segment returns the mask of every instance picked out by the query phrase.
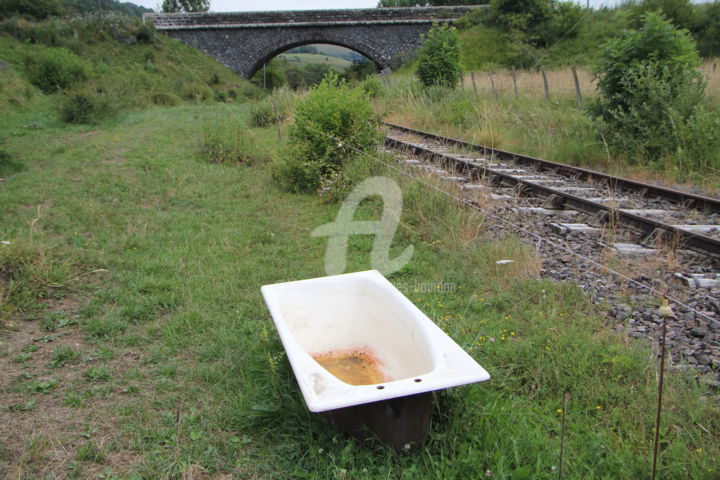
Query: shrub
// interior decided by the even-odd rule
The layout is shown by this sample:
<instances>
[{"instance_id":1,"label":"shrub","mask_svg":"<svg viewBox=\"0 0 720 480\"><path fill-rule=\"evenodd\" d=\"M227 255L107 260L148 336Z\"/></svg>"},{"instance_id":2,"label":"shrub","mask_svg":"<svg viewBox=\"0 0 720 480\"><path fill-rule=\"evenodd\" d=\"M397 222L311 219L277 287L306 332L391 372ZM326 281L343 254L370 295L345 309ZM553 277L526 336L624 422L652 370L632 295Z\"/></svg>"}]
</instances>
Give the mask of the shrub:
<instances>
[{"instance_id":1,"label":"shrub","mask_svg":"<svg viewBox=\"0 0 720 480\"><path fill-rule=\"evenodd\" d=\"M456 28L443 23L443 25L435 25L425 37L423 44L418 53L418 64L416 75L425 86L436 86L457 87L462 74L462 69L460 61L460 44Z\"/></svg>"},{"instance_id":2,"label":"shrub","mask_svg":"<svg viewBox=\"0 0 720 480\"><path fill-rule=\"evenodd\" d=\"M266 127L272 125L276 122L276 112L278 118L281 122L286 120L290 115L294 107L294 95L290 89L285 87L275 91L267 100L257 103L252 107L250 117L250 125L256 127ZM275 111L273 108L273 103L275 106Z\"/></svg>"},{"instance_id":3,"label":"shrub","mask_svg":"<svg viewBox=\"0 0 720 480\"><path fill-rule=\"evenodd\" d=\"M60 89L64 89L84 81L90 76L91 69L90 64L67 49L61 48L43 48L25 56L25 68L29 81L46 93L52 93Z\"/></svg>"},{"instance_id":4,"label":"shrub","mask_svg":"<svg viewBox=\"0 0 720 480\"><path fill-rule=\"evenodd\" d=\"M369 75L362 81L361 86L362 90L370 99L378 97L382 93L383 89L383 84L381 80L375 75Z\"/></svg>"},{"instance_id":5,"label":"shrub","mask_svg":"<svg viewBox=\"0 0 720 480\"><path fill-rule=\"evenodd\" d=\"M295 122L290 129L290 141L283 160L275 164L274 177L286 190L298 192L312 192L318 190L323 179L341 170L342 166L358 155L376 148L380 140L375 116L366 94L359 89L351 89L346 82L338 79L337 75L331 74L311 90L305 99L299 103L296 109Z\"/></svg>"},{"instance_id":6,"label":"shrub","mask_svg":"<svg viewBox=\"0 0 720 480\"><path fill-rule=\"evenodd\" d=\"M152 24L143 23L139 26L136 34L135 35L136 41L141 44L149 44L154 43L156 33L154 28Z\"/></svg>"},{"instance_id":7,"label":"shrub","mask_svg":"<svg viewBox=\"0 0 720 480\"><path fill-rule=\"evenodd\" d=\"M642 29L635 31L626 31L616 39L610 41L605 48L597 74L600 95L590 106L591 115L600 120L610 143L621 149L641 153L647 161L656 161L663 155L674 153L681 147L680 139L690 134L682 132L699 120L694 117L695 110L706 101L702 76L695 70L700 62L692 39L686 31L677 29L659 14L652 13L644 16Z\"/></svg>"},{"instance_id":8,"label":"shrub","mask_svg":"<svg viewBox=\"0 0 720 480\"><path fill-rule=\"evenodd\" d=\"M67 123L78 124L91 124L115 114L116 110L113 104L105 94L89 91L77 91L69 94L62 99L59 105L59 114L62 121Z\"/></svg>"}]
</instances>

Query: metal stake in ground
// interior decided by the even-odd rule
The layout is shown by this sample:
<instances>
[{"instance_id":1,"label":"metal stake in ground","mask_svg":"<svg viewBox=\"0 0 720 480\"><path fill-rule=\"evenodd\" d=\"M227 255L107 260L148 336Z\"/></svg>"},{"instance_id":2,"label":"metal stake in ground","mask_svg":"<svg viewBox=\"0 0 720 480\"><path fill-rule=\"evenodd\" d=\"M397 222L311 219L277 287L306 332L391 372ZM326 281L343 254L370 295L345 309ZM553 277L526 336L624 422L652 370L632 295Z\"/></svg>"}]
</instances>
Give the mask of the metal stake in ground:
<instances>
[{"instance_id":1,"label":"metal stake in ground","mask_svg":"<svg viewBox=\"0 0 720 480\"><path fill-rule=\"evenodd\" d=\"M561 430L561 440L559 457L558 476L558 480L562 480L563 459L564 449L564 445L566 426L566 417L568 405L570 398L570 391L565 391L563 395L562 425Z\"/></svg>"},{"instance_id":2,"label":"metal stake in ground","mask_svg":"<svg viewBox=\"0 0 720 480\"><path fill-rule=\"evenodd\" d=\"M662 332L660 344L660 365L658 387L658 395L656 419L652 469L651 479L655 480L656 476L660 429L662 407L662 403L664 376L665 346L666 340L667 318L674 315L672 308L669 305L668 299L664 297L662 307L657 311L663 316L662 328Z\"/></svg>"}]
</instances>

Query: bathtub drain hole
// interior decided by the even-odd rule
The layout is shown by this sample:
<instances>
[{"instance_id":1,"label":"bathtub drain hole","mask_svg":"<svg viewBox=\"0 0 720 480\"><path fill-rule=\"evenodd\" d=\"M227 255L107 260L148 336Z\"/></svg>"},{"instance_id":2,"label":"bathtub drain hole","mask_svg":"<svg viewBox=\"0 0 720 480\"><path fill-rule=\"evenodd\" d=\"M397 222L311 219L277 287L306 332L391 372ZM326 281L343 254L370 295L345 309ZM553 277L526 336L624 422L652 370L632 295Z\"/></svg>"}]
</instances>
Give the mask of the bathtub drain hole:
<instances>
[{"instance_id":1,"label":"bathtub drain hole","mask_svg":"<svg viewBox=\"0 0 720 480\"><path fill-rule=\"evenodd\" d=\"M381 390L385 388L383 385L382 385L375 387L379 390Z\"/></svg>"},{"instance_id":2,"label":"bathtub drain hole","mask_svg":"<svg viewBox=\"0 0 720 480\"><path fill-rule=\"evenodd\" d=\"M418 378L417 378L413 381L417 383L422 382L422 379Z\"/></svg>"}]
</instances>

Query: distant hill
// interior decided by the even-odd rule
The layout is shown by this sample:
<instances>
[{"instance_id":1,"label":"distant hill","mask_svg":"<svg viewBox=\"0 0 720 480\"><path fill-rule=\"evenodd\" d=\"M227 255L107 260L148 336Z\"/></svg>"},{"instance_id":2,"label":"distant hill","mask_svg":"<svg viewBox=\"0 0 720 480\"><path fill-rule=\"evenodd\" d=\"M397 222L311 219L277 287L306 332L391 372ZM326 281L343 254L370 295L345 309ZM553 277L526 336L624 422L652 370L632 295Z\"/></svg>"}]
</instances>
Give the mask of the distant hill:
<instances>
[{"instance_id":1,"label":"distant hill","mask_svg":"<svg viewBox=\"0 0 720 480\"><path fill-rule=\"evenodd\" d=\"M99 3L103 12L112 12L141 17L143 13L148 13L154 11L130 2L121 2L114 0L61 0L61 3L67 14L77 13L79 14L97 12Z\"/></svg>"},{"instance_id":2,"label":"distant hill","mask_svg":"<svg viewBox=\"0 0 720 480\"><path fill-rule=\"evenodd\" d=\"M344 71L352 66L352 62L340 57L320 54L302 53L284 53L277 57L288 64L294 64L300 66L304 66L308 64L324 64L332 67L340 71Z\"/></svg>"},{"instance_id":3,"label":"distant hill","mask_svg":"<svg viewBox=\"0 0 720 480\"><path fill-rule=\"evenodd\" d=\"M350 49L341 46L328 44L313 44L297 47L288 51L284 54L318 54L343 59L352 63L359 63L367 60L364 56Z\"/></svg>"}]
</instances>

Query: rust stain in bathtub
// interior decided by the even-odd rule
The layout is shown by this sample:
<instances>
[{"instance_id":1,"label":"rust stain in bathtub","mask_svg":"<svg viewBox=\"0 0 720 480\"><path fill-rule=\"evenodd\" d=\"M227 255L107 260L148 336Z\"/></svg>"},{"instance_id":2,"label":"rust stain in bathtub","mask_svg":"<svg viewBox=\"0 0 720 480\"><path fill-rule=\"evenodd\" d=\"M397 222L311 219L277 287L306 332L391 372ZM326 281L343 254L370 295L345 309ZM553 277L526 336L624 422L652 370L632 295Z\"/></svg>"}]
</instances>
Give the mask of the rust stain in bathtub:
<instances>
[{"instance_id":1,"label":"rust stain in bathtub","mask_svg":"<svg viewBox=\"0 0 720 480\"><path fill-rule=\"evenodd\" d=\"M383 372L381 368L381 362L369 351L365 349L355 349L351 350L334 351L312 355L313 359L315 360L329 372L342 381L352 385L371 385L388 381L387 376Z\"/></svg>"}]
</instances>

